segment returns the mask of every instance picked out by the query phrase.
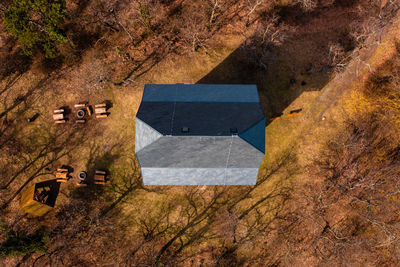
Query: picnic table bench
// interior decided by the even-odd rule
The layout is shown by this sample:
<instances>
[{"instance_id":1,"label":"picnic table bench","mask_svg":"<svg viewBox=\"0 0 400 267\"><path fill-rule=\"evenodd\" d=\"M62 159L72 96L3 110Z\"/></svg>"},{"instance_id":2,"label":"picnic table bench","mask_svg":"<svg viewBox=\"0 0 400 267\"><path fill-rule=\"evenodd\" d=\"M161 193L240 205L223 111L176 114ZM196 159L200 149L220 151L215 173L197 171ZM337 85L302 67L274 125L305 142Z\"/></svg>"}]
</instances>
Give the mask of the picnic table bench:
<instances>
[{"instance_id":1,"label":"picnic table bench","mask_svg":"<svg viewBox=\"0 0 400 267\"><path fill-rule=\"evenodd\" d=\"M59 113L57 114L53 114L53 119L56 120L60 120L64 119L64 114L63 113Z\"/></svg>"},{"instance_id":2,"label":"picnic table bench","mask_svg":"<svg viewBox=\"0 0 400 267\"><path fill-rule=\"evenodd\" d=\"M108 116L108 114L103 114L99 115L96 115L96 118L107 118Z\"/></svg>"},{"instance_id":3,"label":"picnic table bench","mask_svg":"<svg viewBox=\"0 0 400 267\"><path fill-rule=\"evenodd\" d=\"M67 173L65 172L66 173L62 172L57 172L56 174L56 178L62 178L66 179L67 177Z\"/></svg>"},{"instance_id":4,"label":"picnic table bench","mask_svg":"<svg viewBox=\"0 0 400 267\"><path fill-rule=\"evenodd\" d=\"M95 108L95 113L97 114L106 113L106 108L104 107L102 108Z\"/></svg>"},{"instance_id":5,"label":"picnic table bench","mask_svg":"<svg viewBox=\"0 0 400 267\"><path fill-rule=\"evenodd\" d=\"M85 187L89 185L85 182L87 181L82 180L77 183L75 184L80 187Z\"/></svg>"}]
</instances>

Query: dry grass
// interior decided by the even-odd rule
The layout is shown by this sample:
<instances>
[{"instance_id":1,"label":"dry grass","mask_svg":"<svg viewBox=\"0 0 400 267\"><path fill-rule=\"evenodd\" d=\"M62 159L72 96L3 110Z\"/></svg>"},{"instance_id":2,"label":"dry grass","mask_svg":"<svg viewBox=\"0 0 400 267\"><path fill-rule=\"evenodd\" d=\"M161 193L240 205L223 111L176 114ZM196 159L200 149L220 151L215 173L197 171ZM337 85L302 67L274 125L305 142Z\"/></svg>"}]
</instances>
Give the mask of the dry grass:
<instances>
[{"instance_id":1,"label":"dry grass","mask_svg":"<svg viewBox=\"0 0 400 267\"><path fill-rule=\"evenodd\" d=\"M73 234L75 229L68 229L66 235L78 246L71 248L69 261L77 265L121 262L126 258L134 260L152 261L161 247L185 226L186 220L196 220L187 213L201 213L214 198L219 200L199 224L191 228L173 244L171 253L179 249L179 242L194 242L180 252L181 258L188 257L186 261L175 263L182 266L190 264L193 258L196 264L218 262L222 265L229 256L235 260L230 265L245 263L250 265L265 264L265 259L271 259L270 264L282 257L281 253L269 254L271 247L282 245L283 237L276 229L283 223L279 216L289 216L285 205L296 182L303 183L311 179L302 170L318 152L322 144L339 126L347 111L343 104L348 95L341 92L362 86L363 77L368 76L369 66L355 62L345 72L328 83L329 75L325 73L316 73L309 75L304 72L310 61L325 64L316 53L309 57L309 53L327 42L336 24L323 24L324 16L316 16L305 23L323 25L315 31L306 27L288 43L288 48L275 48L285 56L279 57L281 64L272 65L266 76L261 72L257 79L265 85L266 91L261 92L264 106L271 104L266 96L268 92L277 99L283 97L275 107L284 113L281 119L273 121L266 128L267 154L260 170L259 183L256 187L225 188L217 187L151 187L145 188L124 186L138 181L138 170L132 165L134 146L134 121L145 83L195 83L202 80L211 70L217 69L227 58L238 55L234 52L243 45L248 37L254 36L256 29L238 24L239 31L231 29L213 37L208 49L201 49L196 53L180 55L170 54L141 76L120 85L115 84L129 73L130 68L124 68L124 59L114 51L121 39L115 38L105 50L100 52L94 49L87 49L78 63L72 68L62 71L61 75L47 83L44 92L35 92L25 116L34 110L42 114L35 123L19 130L21 135L31 136L38 125L51 128L55 126L51 120L51 109L68 104L71 108L76 102L89 101L92 105L110 99L112 103L111 116L103 121L93 120L77 132L83 137L82 143L73 151L49 167L54 168L63 163L75 167L75 173L90 168L105 168L111 172L111 182L103 189L78 190L72 185L63 185L56 209L46 216L46 220L38 220L34 223L47 224L52 229L58 221L57 216L66 216L72 207L79 209L83 202L90 210L87 215L93 222L77 234ZM398 25L386 35L376 50L373 46L363 59L374 69L391 54L387 52L392 46L392 39L398 32ZM34 65L15 85L3 103L11 104L18 95L27 90L39 79L39 66ZM18 202L14 200L7 210L7 224L19 222ZM161 219L155 233L162 232L159 236L142 237L147 224L156 223ZM56 254L64 241L61 236L55 238L50 250ZM90 247L91 251L102 251L104 255L89 254L95 261L86 260L84 246ZM100 219L98 215L114 203L118 203L109 213ZM299 116L287 117L290 110L303 108ZM216 71L224 75L235 63L228 60L228 67ZM286 86L293 74L297 78L297 85ZM116 70L111 76L107 76L110 65L117 65ZM282 263L288 265L296 262L287 257ZM74 261L71 256L74 252L83 262ZM10 187L13 191L22 184L22 180ZM51 175L43 175L33 181L51 178ZM299 86L300 80L307 80L307 87ZM174 255L165 254L165 261L172 260ZM28 225L35 220L30 218L20 225ZM111 81L100 81L102 76L111 77ZM116 202L125 192L129 192L121 202ZM117 246L114 255L106 251ZM315 264L313 260L301 259L306 263ZM33 168L23 174L27 176L34 171ZM331 19L338 13L332 12L328 14ZM137 255L129 257L137 247ZM326 52L325 47L318 51L322 54ZM70 130L71 125L60 126ZM296 56L297 60L292 65L292 59ZM319 119L326 115L325 122ZM79 222L80 216L72 219ZM2 86L8 81L2 80ZM217 197L218 192L224 193Z\"/></svg>"}]
</instances>

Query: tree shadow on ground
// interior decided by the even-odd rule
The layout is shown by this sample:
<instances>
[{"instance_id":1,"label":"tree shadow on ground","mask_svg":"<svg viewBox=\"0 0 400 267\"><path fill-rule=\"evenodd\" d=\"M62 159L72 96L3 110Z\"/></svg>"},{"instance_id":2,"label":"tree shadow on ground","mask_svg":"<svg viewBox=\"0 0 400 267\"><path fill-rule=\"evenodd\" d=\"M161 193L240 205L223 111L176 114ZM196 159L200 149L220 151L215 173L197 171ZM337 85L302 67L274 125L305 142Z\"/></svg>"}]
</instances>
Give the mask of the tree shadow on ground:
<instances>
[{"instance_id":1,"label":"tree shadow on ground","mask_svg":"<svg viewBox=\"0 0 400 267\"><path fill-rule=\"evenodd\" d=\"M30 57L22 54L21 48L18 45L17 39L10 35L2 34L3 42L2 46L0 46L0 81L6 78L12 74L22 74L26 72L30 68L32 61Z\"/></svg>"},{"instance_id":2,"label":"tree shadow on ground","mask_svg":"<svg viewBox=\"0 0 400 267\"><path fill-rule=\"evenodd\" d=\"M279 18L270 27L275 28L274 32L266 32L271 35L275 33L283 35L279 40L263 36L268 25L261 23L255 34L250 37L209 73L197 82L201 84L257 84L261 103L267 119L278 116L297 98L304 92L320 90L329 82L334 65L330 57L330 45L339 43L346 53L354 48L353 41L349 36L350 29L349 25L353 19L352 12L342 11L340 6L335 6L330 9L322 9L303 16L297 12L295 7L279 11ZM228 212L235 215L233 231L233 246L228 253L221 251L221 258L229 258L241 244L257 238L260 233L268 233L272 229L271 225L279 221L280 216L286 216L285 204L291 197L291 188L286 180L297 171L296 157L289 153L277 161L259 181L255 187L228 188L222 195L229 196L230 201L222 204ZM192 222L175 234L171 238L158 252L155 258L155 263L166 262L174 258L188 245L204 236L209 226L214 223L213 214L219 209L206 210L203 217L195 218ZM269 220L269 216L261 217L259 225L248 223L247 234L245 238L235 236L237 231L235 221L245 224L261 212L278 215ZM264 182L270 179L274 175L283 175L281 179L268 194L257 196L256 189L260 189ZM196 222L205 218L211 218L209 222L205 223L196 231ZM250 198L255 201L252 205L241 207L241 203ZM180 247L176 241L184 235L188 243L181 241ZM197 233L192 237L188 232ZM293 109L302 109L300 105Z\"/></svg>"},{"instance_id":3,"label":"tree shadow on ground","mask_svg":"<svg viewBox=\"0 0 400 267\"><path fill-rule=\"evenodd\" d=\"M353 41L349 34L350 30L349 26L353 19L350 12L343 11L340 6L317 10L304 16L299 7L295 6L278 9L275 13L275 19L270 18L260 23L254 35L250 37L209 73L198 81L199 84L256 84L258 88L260 99L267 121L273 117L279 116L302 92L320 90L327 84L331 77L333 66L330 51L331 44L338 44L347 52L354 48Z\"/></svg>"},{"instance_id":4,"label":"tree shadow on ground","mask_svg":"<svg viewBox=\"0 0 400 267\"><path fill-rule=\"evenodd\" d=\"M86 176L85 183L89 186L85 187L79 187L72 191L71 194L72 197L78 199L91 200L96 199L104 194L104 185L98 185L94 184L94 178L96 170L105 171L106 173L106 183L110 183L110 168L121 156L120 148L119 145L109 146L102 146L95 143L90 143L90 149L87 160L84 170L78 170L79 172L83 171L87 173L87 178Z\"/></svg>"}]
</instances>

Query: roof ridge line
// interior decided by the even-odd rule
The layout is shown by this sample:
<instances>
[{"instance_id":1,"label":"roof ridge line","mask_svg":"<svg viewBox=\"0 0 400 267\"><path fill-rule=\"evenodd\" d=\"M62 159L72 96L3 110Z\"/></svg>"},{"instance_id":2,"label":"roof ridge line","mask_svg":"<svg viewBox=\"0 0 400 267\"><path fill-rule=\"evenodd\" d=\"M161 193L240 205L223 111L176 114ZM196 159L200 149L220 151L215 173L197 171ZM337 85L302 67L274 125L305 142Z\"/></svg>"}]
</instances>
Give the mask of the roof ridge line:
<instances>
[{"instance_id":1,"label":"roof ridge line","mask_svg":"<svg viewBox=\"0 0 400 267\"><path fill-rule=\"evenodd\" d=\"M233 142L233 140L234 134L233 136L232 134L231 139L229 147L227 159L224 172L224 185L226 185L227 174L227 170L229 162L231 151L232 146Z\"/></svg>"},{"instance_id":2,"label":"roof ridge line","mask_svg":"<svg viewBox=\"0 0 400 267\"><path fill-rule=\"evenodd\" d=\"M170 135L172 135L173 131L173 126L175 114L176 108L176 102L174 102L173 112L172 113L171 120L171 124Z\"/></svg>"}]
</instances>

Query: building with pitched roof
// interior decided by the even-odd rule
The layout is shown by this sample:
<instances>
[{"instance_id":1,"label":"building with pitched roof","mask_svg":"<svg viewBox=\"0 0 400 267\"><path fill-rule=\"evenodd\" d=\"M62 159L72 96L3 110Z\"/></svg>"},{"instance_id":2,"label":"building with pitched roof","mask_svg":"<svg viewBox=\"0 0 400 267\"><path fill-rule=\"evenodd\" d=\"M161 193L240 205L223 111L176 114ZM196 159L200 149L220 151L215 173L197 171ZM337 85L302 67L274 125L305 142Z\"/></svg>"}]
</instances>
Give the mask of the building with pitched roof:
<instances>
[{"instance_id":1,"label":"building with pitched roof","mask_svg":"<svg viewBox=\"0 0 400 267\"><path fill-rule=\"evenodd\" d=\"M264 156L265 148L265 118L260 103L256 85L214 85L196 84L192 85L180 84L149 84L145 86L141 104L136 117L135 144L135 152L140 165L144 185L256 185L258 170Z\"/></svg>"}]
</instances>

